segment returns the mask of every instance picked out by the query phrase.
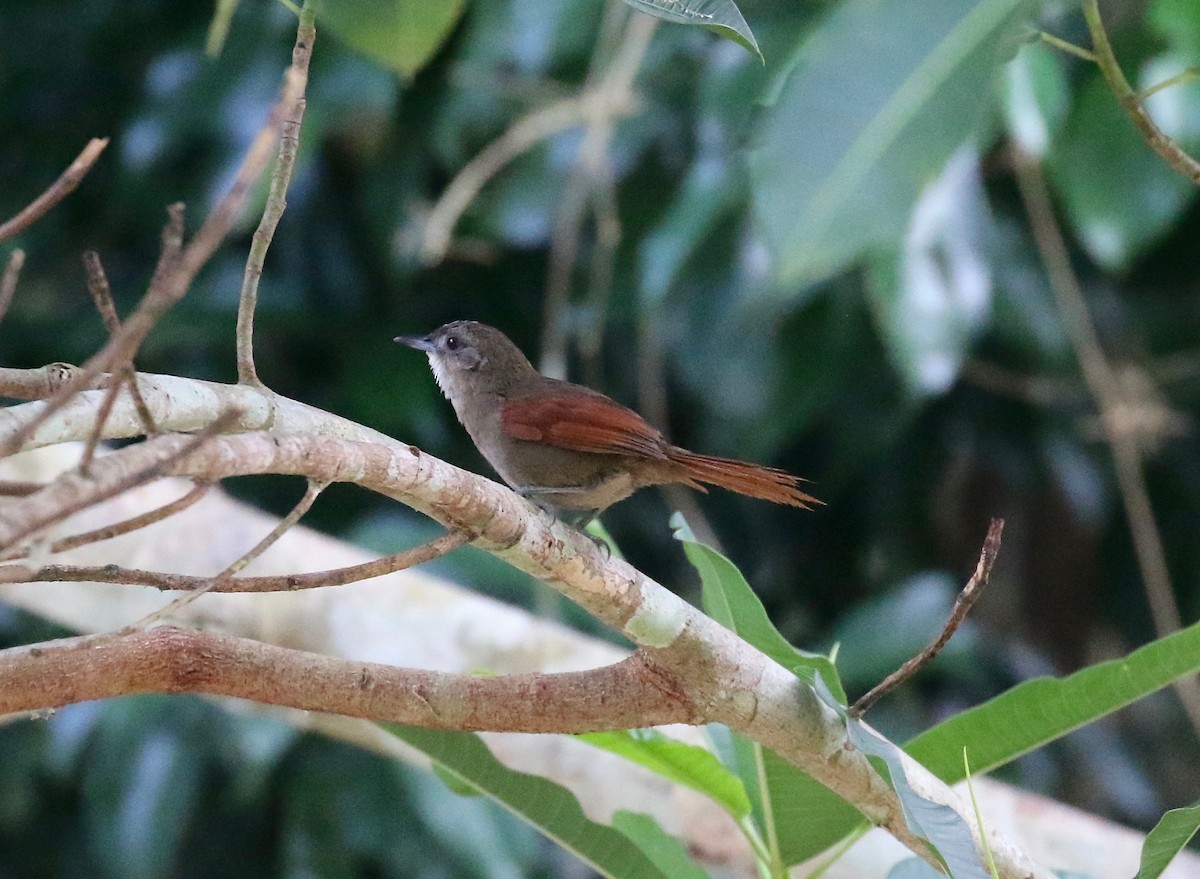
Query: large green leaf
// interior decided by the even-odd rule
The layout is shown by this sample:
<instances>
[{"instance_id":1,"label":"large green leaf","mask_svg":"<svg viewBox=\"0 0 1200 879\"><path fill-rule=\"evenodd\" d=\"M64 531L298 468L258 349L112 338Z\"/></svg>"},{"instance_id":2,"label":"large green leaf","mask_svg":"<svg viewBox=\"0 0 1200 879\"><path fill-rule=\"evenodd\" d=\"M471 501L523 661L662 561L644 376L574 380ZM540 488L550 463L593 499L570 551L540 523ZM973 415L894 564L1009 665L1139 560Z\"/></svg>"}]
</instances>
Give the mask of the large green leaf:
<instances>
[{"instance_id":1,"label":"large green leaf","mask_svg":"<svg viewBox=\"0 0 1200 879\"><path fill-rule=\"evenodd\" d=\"M683 843L666 833L654 818L643 814L620 810L613 815L613 826L629 838L666 874L675 879L709 879L708 874L689 857Z\"/></svg>"},{"instance_id":2,"label":"large green leaf","mask_svg":"<svg viewBox=\"0 0 1200 879\"><path fill-rule=\"evenodd\" d=\"M863 820L857 810L786 760L737 734L730 734L738 771L744 783L753 791L754 812L774 853L788 866L826 849ZM681 515L671 518L676 538L682 542L689 560L696 568L702 579L702 599L706 613L787 668L804 671L806 680L819 676L844 704L846 698L835 668L827 657L799 650L788 643L769 620L762 605L738 569L720 553L696 541Z\"/></svg>"},{"instance_id":3,"label":"large green leaf","mask_svg":"<svg viewBox=\"0 0 1200 879\"><path fill-rule=\"evenodd\" d=\"M758 57L762 61L763 57L756 40L734 0L624 0L633 8L668 22L700 26L713 31L738 43Z\"/></svg>"},{"instance_id":4,"label":"large green leaf","mask_svg":"<svg viewBox=\"0 0 1200 879\"><path fill-rule=\"evenodd\" d=\"M1016 46L1013 35L1024 0L928 0L917 13L908 0L851 0L835 7L822 24L809 34L768 118L758 147L750 156L756 213L775 261L776 273L784 283L803 283L837 271L873 247L899 241L918 195L980 121L1001 62Z\"/></svg>"},{"instance_id":5,"label":"large green leaf","mask_svg":"<svg viewBox=\"0 0 1200 879\"><path fill-rule=\"evenodd\" d=\"M576 798L570 791L547 779L511 770L498 761L479 737L471 733L425 729L398 725L384 725L393 735L427 755L445 771L457 776L461 783L476 790L533 826L606 877L635 877L641 879L666 879L666 875L626 836L611 827L592 821L585 816Z\"/></svg>"},{"instance_id":6,"label":"large green leaf","mask_svg":"<svg viewBox=\"0 0 1200 879\"><path fill-rule=\"evenodd\" d=\"M411 76L424 66L442 44L461 15L466 0L316 0L317 24L327 26L348 45L405 76Z\"/></svg>"},{"instance_id":7,"label":"large green leaf","mask_svg":"<svg viewBox=\"0 0 1200 879\"><path fill-rule=\"evenodd\" d=\"M1139 871L1135 879L1157 879L1176 855L1184 848L1200 827L1200 801L1191 806L1169 811L1164 815L1152 830L1144 842Z\"/></svg>"},{"instance_id":8,"label":"large green leaf","mask_svg":"<svg viewBox=\"0 0 1200 879\"><path fill-rule=\"evenodd\" d=\"M577 738L636 763L678 784L691 788L711 798L736 819L740 820L750 814L751 805L742 781L727 769L714 754L704 748L675 740L654 729L638 729L580 734Z\"/></svg>"},{"instance_id":9,"label":"large green leaf","mask_svg":"<svg viewBox=\"0 0 1200 879\"><path fill-rule=\"evenodd\" d=\"M846 696L833 662L827 656L802 650L791 645L771 623L762 604L741 573L729 559L697 540L681 514L675 513L671 520L675 536L683 545L688 559L702 577L702 602L706 613L786 668L793 670L803 668L820 675L829 689L843 705L846 701Z\"/></svg>"},{"instance_id":10,"label":"large green leaf","mask_svg":"<svg viewBox=\"0 0 1200 879\"><path fill-rule=\"evenodd\" d=\"M962 754L965 747L974 773L985 773L1158 690L1180 678L1200 671L1200 622L1145 646L1124 658L1096 664L1064 678L1038 678L1023 683L984 704L958 714L911 740L905 750L949 784L964 778Z\"/></svg>"}]
</instances>

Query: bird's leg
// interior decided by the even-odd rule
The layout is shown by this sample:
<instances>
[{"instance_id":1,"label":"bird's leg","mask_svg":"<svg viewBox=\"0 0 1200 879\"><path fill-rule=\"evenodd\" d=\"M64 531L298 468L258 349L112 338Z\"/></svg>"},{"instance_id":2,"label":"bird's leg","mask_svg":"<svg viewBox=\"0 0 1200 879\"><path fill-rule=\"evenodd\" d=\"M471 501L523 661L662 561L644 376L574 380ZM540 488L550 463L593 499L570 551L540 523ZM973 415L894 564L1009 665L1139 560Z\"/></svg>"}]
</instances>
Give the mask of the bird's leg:
<instances>
[{"instance_id":1,"label":"bird's leg","mask_svg":"<svg viewBox=\"0 0 1200 879\"><path fill-rule=\"evenodd\" d=\"M591 489L581 486L554 487L536 486L524 486L513 489L516 493L541 509L551 514L553 518L581 532L607 554L611 556L611 549L605 540L587 533L585 529L596 517L600 512L599 508L581 509L564 509L540 499L540 495L582 493Z\"/></svg>"}]
</instances>

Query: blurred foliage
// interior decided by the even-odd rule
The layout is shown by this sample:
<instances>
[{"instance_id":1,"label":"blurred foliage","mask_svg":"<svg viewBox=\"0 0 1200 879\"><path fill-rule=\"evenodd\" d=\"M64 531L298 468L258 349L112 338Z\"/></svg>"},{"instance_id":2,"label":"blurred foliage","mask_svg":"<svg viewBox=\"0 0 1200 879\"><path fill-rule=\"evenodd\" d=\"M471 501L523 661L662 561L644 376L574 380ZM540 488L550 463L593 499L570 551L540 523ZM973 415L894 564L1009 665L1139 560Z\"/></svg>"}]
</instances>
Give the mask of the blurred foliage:
<instances>
[{"instance_id":1,"label":"blurred foliage","mask_svg":"<svg viewBox=\"0 0 1200 879\"><path fill-rule=\"evenodd\" d=\"M901 740L1026 678L1122 654L1153 636L1112 467L1034 246L1012 173L1010 144L1043 161L1094 319L1109 356L1151 380L1184 429L1144 433L1147 477L1184 620L1200 616L1200 456L1194 422L1200 402L1200 217L1194 188L1168 170L1138 138L1090 63L1022 38L1031 24L1083 45L1088 37L1074 3L941 0L914 15L905 3L744 1L740 6L766 61L699 28L658 27L636 81L637 109L614 126L607 153L622 236L604 285L604 250L588 217L565 306L546 310L547 259L584 135L576 128L546 139L485 185L458 225L447 261L428 267L417 258L425 217L456 172L516 120L600 76L629 13L578 0L494 0L436 4L438 19L419 19L404 63L355 52L353 28L319 25L300 160L262 283L256 338L260 376L278 391L373 426L464 466L488 473L419 358L389 341L464 316L500 325L536 360L555 331L574 339L569 372L656 418L678 444L782 466L807 476L828 507L808 514L714 492L697 503L790 641L819 648L837 641L852 699L926 635L972 567L990 516L1009 520L999 564L966 637L919 679L872 711L872 723ZM431 776L193 700L137 699L80 707L0 728L0 876L105 875L136 860L141 875L260 876L558 875L557 856L507 817L452 801ZM206 56L213 3L0 1L0 217L10 216L54 178L91 136L112 135L111 147L81 189L18 240L29 256L13 308L0 328L0 357L7 366L85 360L104 335L85 292L79 252L99 249L123 312L137 300L154 266L164 205L185 199L192 230L223 185L273 97L294 36L294 14L266 0L219 3L232 16L218 56ZM1007 778L1144 827L1200 790L1200 747L1172 697L1164 693L1019 761ZM232 381L233 325L253 212L141 351L141 369ZM1103 6L1121 64L1141 89L1200 62L1200 4L1187 0ZM667 527L668 504L646 491L606 514L605 523L632 562L697 601L699 584ZM415 540L426 524L367 494L343 488L321 498L309 521L382 550ZM507 599L579 622L583 614L488 560L462 552L441 568ZM1194 154L1200 146L1200 83L1154 94L1150 112ZM229 487L277 511L290 506L296 489L266 479ZM44 638L42 624L9 612L0 617L5 644Z\"/></svg>"}]
</instances>

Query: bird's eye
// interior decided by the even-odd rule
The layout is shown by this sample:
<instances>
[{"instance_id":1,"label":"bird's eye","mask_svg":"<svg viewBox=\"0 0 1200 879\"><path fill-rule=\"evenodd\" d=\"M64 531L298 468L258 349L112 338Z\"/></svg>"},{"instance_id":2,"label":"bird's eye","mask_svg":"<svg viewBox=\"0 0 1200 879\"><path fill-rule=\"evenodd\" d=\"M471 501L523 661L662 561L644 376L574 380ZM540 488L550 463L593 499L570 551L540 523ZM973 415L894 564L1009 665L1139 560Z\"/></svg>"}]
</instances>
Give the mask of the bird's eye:
<instances>
[{"instance_id":1,"label":"bird's eye","mask_svg":"<svg viewBox=\"0 0 1200 879\"><path fill-rule=\"evenodd\" d=\"M459 338L455 336L448 336L445 341L445 347L450 351L457 351L461 346L461 342Z\"/></svg>"}]
</instances>

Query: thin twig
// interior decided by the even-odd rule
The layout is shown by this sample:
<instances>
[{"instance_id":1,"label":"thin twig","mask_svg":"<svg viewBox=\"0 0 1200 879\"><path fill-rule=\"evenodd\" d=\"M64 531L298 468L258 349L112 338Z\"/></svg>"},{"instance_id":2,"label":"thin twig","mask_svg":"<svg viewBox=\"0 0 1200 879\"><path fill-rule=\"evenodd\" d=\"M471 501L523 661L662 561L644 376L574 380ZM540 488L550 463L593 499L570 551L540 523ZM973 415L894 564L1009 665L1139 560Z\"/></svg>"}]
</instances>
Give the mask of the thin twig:
<instances>
[{"instance_id":1,"label":"thin twig","mask_svg":"<svg viewBox=\"0 0 1200 879\"><path fill-rule=\"evenodd\" d=\"M89 481L75 472L65 473L32 498L42 495L56 499L45 514L34 516L22 515L19 509L16 516L9 516L0 510L0 522L9 517L13 527L6 530L6 539L0 543L0 553L5 552L21 541L86 508L122 493L135 486L156 478L172 465L186 459L204 444L236 422L242 413L239 409L232 408L224 411L204 429L176 448L171 444L160 447L148 446L171 438L165 437L142 444L157 452L149 464L101 486L88 485Z\"/></svg>"},{"instance_id":2,"label":"thin twig","mask_svg":"<svg viewBox=\"0 0 1200 879\"><path fill-rule=\"evenodd\" d=\"M960 626L982 593L1000 549L1002 535L1005 523L1003 519L993 519L990 523L975 570L956 600L949 616L941 631L926 647L856 701L850 710L851 716L860 717L882 697L913 677L916 673L934 659Z\"/></svg>"},{"instance_id":3,"label":"thin twig","mask_svg":"<svg viewBox=\"0 0 1200 879\"><path fill-rule=\"evenodd\" d=\"M87 544L104 541L139 530L166 519L189 508L206 495L212 483L197 483L185 494L177 499L147 512L107 526L56 540L49 546L48 551L53 554L71 550ZM5 555L2 559L6 561L29 556L28 549ZM21 493L28 495L45 486L35 483L29 484L33 490Z\"/></svg>"},{"instance_id":4,"label":"thin twig","mask_svg":"<svg viewBox=\"0 0 1200 879\"><path fill-rule=\"evenodd\" d=\"M13 299L21 270L24 264L25 252L20 249L14 249L11 253L2 278L0 282L0 322L4 318Z\"/></svg>"},{"instance_id":5,"label":"thin twig","mask_svg":"<svg viewBox=\"0 0 1200 879\"><path fill-rule=\"evenodd\" d=\"M286 208L286 194L293 172L299 141L299 135L306 104L303 99L296 102L293 113L284 120L281 129L278 156L262 218L254 234L245 269L239 304L236 334L239 383L262 386L255 367L253 352L253 324L257 302L258 288L264 268L265 258L280 220Z\"/></svg>"},{"instance_id":6,"label":"thin twig","mask_svg":"<svg viewBox=\"0 0 1200 879\"><path fill-rule=\"evenodd\" d=\"M313 9L306 5L301 13L292 63L285 76L281 95L246 153L230 188L213 209L200 229L183 250L176 266L154 281L138 306L122 325L121 329L49 400L40 414L0 442L0 458L18 450L32 434L100 373L112 369L114 365L131 360L140 344L162 316L186 293L193 279L227 235L243 206L253 183L260 177L269 160L284 119L291 115L294 104L303 97L307 82L308 68L315 33Z\"/></svg>"},{"instance_id":7,"label":"thin twig","mask_svg":"<svg viewBox=\"0 0 1200 879\"><path fill-rule=\"evenodd\" d=\"M1043 42L1062 51L1093 63L1097 63L1097 57L1094 53L1084 48L1044 31L1038 31L1038 38Z\"/></svg>"},{"instance_id":8,"label":"thin twig","mask_svg":"<svg viewBox=\"0 0 1200 879\"><path fill-rule=\"evenodd\" d=\"M1200 187L1200 162L1189 155L1171 138L1162 131L1146 111L1137 93L1128 82L1115 56L1099 12L1098 0L1082 0L1083 11L1092 39L1096 61L1104 77L1120 104L1148 145L1173 169Z\"/></svg>"},{"instance_id":9,"label":"thin twig","mask_svg":"<svg viewBox=\"0 0 1200 879\"><path fill-rule=\"evenodd\" d=\"M467 163L447 187L427 217L421 247L422 260L428 265L435 265L445 258L457 222L485 184L509 163L545 139L583 123L587 117L587 95L554 102L521 118Z\"/></svg>"},{"instance_id":10,"label":"thin twig","mask_svg":"<svg viewBox=\"0 0 1200 879\"><path fill-rule=\"evenodd\" d=\"M419 565L440 557L470 541L469 532L454 530L406 550L361 564L323 571L281 575L227 578L216 582L213 578L127 568L114 565L92 566L50 565L35 569L17 565L0 566L0 582L97 582L145 586L167 591L193 591L212 584L208 591L219 593L258 593L296 591L329 586L338 586L382 576Z\"/></svg>"},{"instance_id":11,"label":"thin twig","mask_svg":"<svg viewBox=\"0 0 1200 879\"><path fill-rule=\"evenodd\" d=\"M204 584L179 597L158 610L123 628L120 633L127 634L135 630L148 628L167 617L181 610L219 585L231 581L242 570L275 544L289 530L295 526L329 484L308 479L304 496L286 516L281 519L270 532L249 550Z\"/></svg>"},{"instance_id":12,"label":"thin twig","mask_svg":"<svg viewBox=\"0 0 1200 879\"><path fill-rule=\"evenodd\" d=\"M1107 360L1093 324L1060 227L1055 216L1042 171L1036 161L1017 154L1014 161L1018 188L1066 331L1087 386L1099 410L1107 444L1111 450L1117 482L1156 633L1160 638L1180 629L1182 622L1169 574L1164 546L1156 522L1142 466L1142 457L1135 432L1128 429L1126 394L1117 373ZM1192 678L1181 678L1174 686L1195 729L1200 732L1200 683Z\"/></svg>"},{"instance_id":13,"label":"thin twig","mask_svg":"<svg viewBox=\"0 0 1200 879\"><path fill-rule=\"evenodd\" d=\"M99 256L95 251L86 251L82 257L87 278L87 285L110 338L119 332L121 325L106 274ZM132 361L119 368L120 378L115 377L110 381L111 401L107 396L101 408L106 412L96 419L95 439L91 441L93 448L103 429L116 394L122 385L127 386L147 436L157 435L158 427L138 386L135 368ZM182 243L184 206L181 202L167 208L168 218L162 234L162 247L155 277L161 277L177 264ZM91 455L85 452L85 462L90 463ZM86 463L80 467L86 472Z\"/></svg>"},{"instance_id":14,"label":"thin twig","mask_svg":"<svg viewBox=\"0 0 1200 879\"><path fill-rule=\"evenodd\" d=\"M19 233L35 222L75 189L90 170L108 143L109 138L93 138L89 142L67 169L39 196L9 220L0 226L0 242Z\"/></svg>"},{"instance_id":15,"label":"thin twig","mask_svg":"<svg viewBox=\"0 0 1200 879\"><path fill-rule=\"evenodd\" d=\"M589 76L596 84L587 89L596 96L590 103L587 128L564 192L553 230L547 275L547 291L543 307L543 339L540 364L544 373L565 378L570 329L565 318L586 209L595 203L595 191L613 178L608 153L615 121L622 109L635 105L634 82L659 21L646 15L629 14L619 44L610 61L596 53ZM598 235L612 235L612 229L597 228ZM619 224L616 234L619 241Z\"/></svg>"},{"instance_id":16,"label":"thin twig","mask_svg":"<svg viewBox=\"0 0 1200 879\"><path fill-rule=\"evenodd\" d=\"M79 468L84 475L88 473L95 455L95 451L121 388L128 386L147 435L153 435L158 432L154 420L136 384L136 373L132 363L128 362L119 367L114 373L98 408L92 431L87 440ZM87 279L87 286L110 338L120 331L121 323L115 307L110 285L98 253L87 250L82 256ZM164 232L164 247L160 265L166 262L172 250ZM168 230L177 224L182 235L181 212L175 212L176 216L168 222ZM178 253L177 239L173 252Z\"/></svg>"}]
</instances>

